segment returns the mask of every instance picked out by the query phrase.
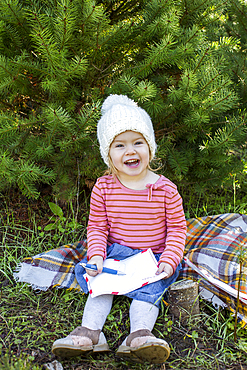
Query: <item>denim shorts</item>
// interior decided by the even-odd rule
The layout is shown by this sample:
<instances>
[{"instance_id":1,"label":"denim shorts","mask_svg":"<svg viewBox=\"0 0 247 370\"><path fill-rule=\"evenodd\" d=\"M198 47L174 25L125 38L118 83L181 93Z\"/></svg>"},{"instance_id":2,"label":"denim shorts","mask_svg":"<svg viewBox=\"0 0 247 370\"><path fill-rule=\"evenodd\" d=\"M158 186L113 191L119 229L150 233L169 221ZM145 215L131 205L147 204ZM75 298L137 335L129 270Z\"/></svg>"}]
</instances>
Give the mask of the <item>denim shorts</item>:
<instances>
[{"instance_id":1,"label":"denim shorts","mask_svg":"<svg viewBox=\"0 0 247 370\"><path fill-rule=\"evenodd\" d=\"M174 274L170 277L166 279L162 279L144 286L128 293L124 294L126 296L133 299L148 302L153 304L160 308L162 299L166 299L166 293L170 285L175 282L179 274L181 268L181 264L179 264ZM113 258L121 260L141 252L140 250L134 249L114 243L110 246L107 246L107 258ZM79 263L75 267L75 272L76 278L81 288L84 293L88 293L88 289L87 284L83 276L85 274L85 270ZM157 261L159 261L161 254L154 254ZM87 262L86 256L81 262Z\"/></svg>"}]
</instances>

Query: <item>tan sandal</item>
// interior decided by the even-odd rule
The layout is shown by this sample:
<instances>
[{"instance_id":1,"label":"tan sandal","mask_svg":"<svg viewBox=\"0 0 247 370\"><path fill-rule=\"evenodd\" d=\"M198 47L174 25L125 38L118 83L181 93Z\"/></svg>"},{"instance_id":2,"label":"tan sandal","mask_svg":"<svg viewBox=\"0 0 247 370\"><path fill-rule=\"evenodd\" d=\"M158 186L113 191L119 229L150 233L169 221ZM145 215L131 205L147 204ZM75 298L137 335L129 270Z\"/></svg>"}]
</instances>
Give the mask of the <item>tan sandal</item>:
<instances>
[{"instance_id":1,"label":"tan sandal","mask_svg":"<svg viewBox=\"0 0 247 370\"><path fill-rule=\"evenodd\" d=\"M62 357L70 357L89 354L90 353L104 352L109 351L109 347L107 343L106 339L103 333L100 329L98 330L92 330L85 327L80 326L73 330L67 337L60 339L56 340L53 344L52 349L52 353L56 355Z\"/></svg>"},{"instance_id":2,"label":"tan sandal","mask_svg":"<svg viewBox=\"0 0 247 370\"><path fill-rule=\"evenodd\" d=\"M168 344L165 340L156 338L148 329L142 329L144 330L139 330L130 334L124 342L118 349L116 354L120 357L131 361L143 363L144 362L157 363L161 363L165 362L168 358L170 354L170 349ZM138 342L143 343L138 345Z\"/></svg>"}]
</instances>

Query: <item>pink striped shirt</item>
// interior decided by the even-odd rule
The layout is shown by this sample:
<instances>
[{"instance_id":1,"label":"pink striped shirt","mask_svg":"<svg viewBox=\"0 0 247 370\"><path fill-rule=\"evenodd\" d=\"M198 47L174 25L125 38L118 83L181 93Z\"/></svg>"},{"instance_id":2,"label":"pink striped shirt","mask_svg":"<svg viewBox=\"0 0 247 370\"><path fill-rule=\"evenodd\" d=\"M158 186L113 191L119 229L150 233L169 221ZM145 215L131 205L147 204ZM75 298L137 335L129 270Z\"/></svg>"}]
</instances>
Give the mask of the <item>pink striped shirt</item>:
<instances>
[{"instance_id":1,"label":"pink striped shirt","mask_svg":"<svg viewBox=\"0 0 247 370\"><path fill-rule=\"evenodd\" d=\"M174 271L181 260L183 256L186 236L186 222L183 209L181 196L179 195L176 185L162 175L155 184L148 184L146 190L135 190L127 188L120 183L116 176L112 175L108 175L99 178L96 183L92 191L90 206L90 212L87 230L88 250L88 259L95 255L99 255L105 258L107 242L109 245L116 243L130 247L134 249L142 249L151 248L154 253L162 253L159 262L164 262L168 263L172 266Z\"/></svg>"}]
</instances>

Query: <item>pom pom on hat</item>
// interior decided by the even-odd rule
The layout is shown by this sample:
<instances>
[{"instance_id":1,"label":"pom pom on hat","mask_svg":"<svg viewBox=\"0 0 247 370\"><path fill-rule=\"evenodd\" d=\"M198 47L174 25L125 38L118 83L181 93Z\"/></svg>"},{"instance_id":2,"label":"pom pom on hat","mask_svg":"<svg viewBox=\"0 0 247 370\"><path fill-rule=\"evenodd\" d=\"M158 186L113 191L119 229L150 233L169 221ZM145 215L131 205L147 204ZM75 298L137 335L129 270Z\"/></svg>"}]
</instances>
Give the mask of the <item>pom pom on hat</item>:
<instances>
[{"instance_id":1,"label":"pom pom on hat","mask_svg":"<svg viewBox=\"0 0 247 370\"><path fill-rule=\"evenodd\" d=\"M109 166L109 159L108 157L110 146L115 137L123 132L131 130L131 131L140 132L148 143L151 154L150 160L154 158L156 147L154 132L151 120L146 111L136 105L138 104L124 95L111 95L106 98L101 108L102 116L98 123L97 130L97 134L100 145L100 149L101 155L105 163Z\"/></svg>"},{"instance_id":2,"label":"pom pom on hat","mask_svg":"<svg viewBox=\"0 0 247 370\"><path fill-rule=\"evenodd\" d=\"M106 113L109 109L111 109L114 105L119 104L133 106L137 107L137 103L127 97L128 96L122 95L111 95L103 102L101 110L102 114Z\"/></svg>"}]
</instances>

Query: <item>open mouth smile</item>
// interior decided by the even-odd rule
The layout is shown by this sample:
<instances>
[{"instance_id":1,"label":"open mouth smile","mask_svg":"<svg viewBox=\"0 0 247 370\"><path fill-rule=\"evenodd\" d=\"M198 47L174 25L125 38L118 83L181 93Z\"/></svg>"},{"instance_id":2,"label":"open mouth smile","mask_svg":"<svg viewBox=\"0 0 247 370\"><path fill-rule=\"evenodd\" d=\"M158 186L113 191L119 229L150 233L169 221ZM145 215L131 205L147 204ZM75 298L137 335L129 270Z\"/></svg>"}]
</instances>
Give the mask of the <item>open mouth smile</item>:
<instances>
[{"instance_id":1,"label":"open mouth smile","mask_svg":"<svg viewBox=\"0 0 247 370\"><path fill-rule=\"evenodd\" d=\"M139 159L131 159L126 161L123 163L129 167L133 167L131 168L136 167L139 165L140 161Z\"/></svg>"}]
</instances>

